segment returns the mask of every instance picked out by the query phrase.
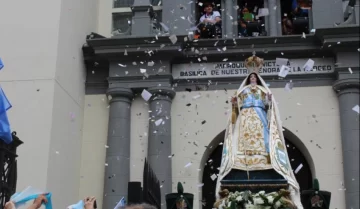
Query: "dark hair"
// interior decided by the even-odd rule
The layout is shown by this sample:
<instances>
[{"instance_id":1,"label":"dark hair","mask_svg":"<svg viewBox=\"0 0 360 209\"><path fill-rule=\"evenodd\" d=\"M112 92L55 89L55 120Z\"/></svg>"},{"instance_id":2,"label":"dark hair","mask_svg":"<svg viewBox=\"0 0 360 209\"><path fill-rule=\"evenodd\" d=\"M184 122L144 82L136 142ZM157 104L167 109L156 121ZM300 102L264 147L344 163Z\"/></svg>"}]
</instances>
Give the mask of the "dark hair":
<instances>
[{"instance_id":1,"label":"dark hair","mask_svg":"<svg viewBox=\"0 0 360 209\"><path fill-rule=\"evenodd\" d=\"M246 85L249 85L250 83L250 78L252 74L253 74L256 76L257 82L256 80L257 84L258 85L262 85L259 78L257 74L255 73L250 73L246 81Z\"/></svg>"},{"instance_id":2,"label":"dark hair","mask_svg":"<svg viewBox=\"0 0 360 209\"><path fill-rule=\"evenodd\" d=\"M204 8L208 8L206 7L211 6L213 9L214 7L213 3L209 2L205 2L207 3L204 3Z\"/></svg>"}]
</instances>

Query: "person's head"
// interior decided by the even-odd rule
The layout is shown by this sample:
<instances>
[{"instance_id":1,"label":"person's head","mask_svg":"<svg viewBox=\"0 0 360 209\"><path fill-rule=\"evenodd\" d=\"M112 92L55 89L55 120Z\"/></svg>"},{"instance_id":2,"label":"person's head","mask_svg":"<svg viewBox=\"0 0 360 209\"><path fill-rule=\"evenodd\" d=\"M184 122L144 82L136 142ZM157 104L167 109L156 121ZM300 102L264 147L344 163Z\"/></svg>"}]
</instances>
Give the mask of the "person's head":
<instances>
[{"instance_id":1,"label":"person's head","mask_svg":"<svg viewBox=\"0 0 360 209\"><path fill-rule=\"evenodd\" d=\"M246 83L246 85L253 84L261 85L260 79L258 77L256 73L251 73L248 77Z\"/></svg>"},{"instance_id":2,"label":"person's head","mask_svg":"<svg viewBox=\"0 0 360 209\"><path fill-rule=\"evenodd\" d=\"M243 8L242 12L243 14L248 13L249 13L249 11L247 7Z\"/></svg>"},{"instance_id":3,"label":"person's head","mask_svg":"<svg viewBox=\"0 0 360 209\"><path fill-rule=\"evenodd\" d=\"M213 4L209 2L208 2L204 4L204 12L208 14L212 12L213 12Z\"/></svg>"}]
</instances>

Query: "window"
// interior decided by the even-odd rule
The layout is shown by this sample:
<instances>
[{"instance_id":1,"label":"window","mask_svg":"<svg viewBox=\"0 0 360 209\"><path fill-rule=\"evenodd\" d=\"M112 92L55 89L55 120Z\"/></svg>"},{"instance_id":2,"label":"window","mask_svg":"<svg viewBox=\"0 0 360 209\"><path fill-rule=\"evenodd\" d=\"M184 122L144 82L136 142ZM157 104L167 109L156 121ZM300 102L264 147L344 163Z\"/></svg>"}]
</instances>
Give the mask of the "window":
<instances>
[{"instance_id":1,"label":"window","mask_svg":"<svg viewBox=\"0 0 360 209\"><path fill-rule=\"evenodd\" d=\"M131 35L132 26L133 20L133 15L132 8L135 0L113 0L112 19L112 32L113 36L127 36ZM162 11L161 0L146 0L149 2L149 6L153 6L153 13L149 14L151 18L152 28L152 33L157 34L161 31L161 27L160 23L161 21Z\"/></svg>"},{"instance_id":2,"label":"window","mask_svg":"<svg viewBox=\"0 0 360 209\"><path fill-rule=\"evenodd\" d=\"M114 36L125 35L131 35L131 27L132 17L132 13L113 13L112 17L113 21L113 28L112 26L113 34Z\"/></svg>"},{"instance_id":3,"label":"window","mask_svg":"<svg viewBox=\"0 0 360 209\"><path fill-rule=\"evenodd\" d=\"M259 11L264 8L264 0L238 0L238 18L237 16L238 24L238 33L239 37L247 37L266 36L267 34L266 30L265 29L265 22L264 17L258 17Z\"/></svg>"},{"instance_id":4,"label":"window","mask_svg":"<svg viewBox=\"0 0 360 209\"><path fill-rule=\"evenodd\" d=\"M221 0L215 0L211 1L207 0L200 0L196 5L197 8L196 13L197 25L197 29L195 33L195 38L220 38L222 35L222 24L221 20L218 20L222 18L221 15L222 11L221 10ZM200 18L209 19L213 21L218 21L215 23L208 23L202 22L201 23Z\"/></svg>"},{"instance_id":5,"label":"window","mask_svg":"<svg viewBox=\"0 0 360 209\"><path fill-rule=\"evenodd\" d=\"M281 6L282 28L282 34L285 35L301 34L303 33L308 34L309 32L309 13L311 12L312 4L312 0L281 0Z\"/></svg>"}]
</instances>

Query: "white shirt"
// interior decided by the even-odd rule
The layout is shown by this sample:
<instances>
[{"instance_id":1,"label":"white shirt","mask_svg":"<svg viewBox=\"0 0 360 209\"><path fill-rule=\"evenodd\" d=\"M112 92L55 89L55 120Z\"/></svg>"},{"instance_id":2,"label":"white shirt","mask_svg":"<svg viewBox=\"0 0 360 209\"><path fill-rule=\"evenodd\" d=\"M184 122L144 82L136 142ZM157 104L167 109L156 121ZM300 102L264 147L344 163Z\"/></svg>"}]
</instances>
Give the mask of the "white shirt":
<instances>
[{"instance_id":1,"label":"white shirt","mask_svg":"<svg viewBox=\"0 0 360 209\"><path fill-rule=\"evenodd\" d=\"M220 13L217 11L213 11L211 16L210 14L209 16L206 14L205 14L200 18L200 22L202 22L206 19L215 20L217 16L218 17L221 17Z\"/></svg>"}]
</instances>

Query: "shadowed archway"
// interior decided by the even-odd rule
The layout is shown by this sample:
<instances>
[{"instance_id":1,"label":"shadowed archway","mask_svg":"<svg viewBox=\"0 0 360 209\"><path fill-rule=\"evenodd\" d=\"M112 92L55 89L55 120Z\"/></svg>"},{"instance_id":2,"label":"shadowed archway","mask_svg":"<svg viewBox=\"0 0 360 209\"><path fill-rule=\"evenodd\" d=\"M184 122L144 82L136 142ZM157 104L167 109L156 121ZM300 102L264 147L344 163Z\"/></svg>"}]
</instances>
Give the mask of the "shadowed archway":
<instances>
[{"instance_id":1,"label":"shadowed archway","mask_svg":"<svg viewBox=\"0 0 360 209\"><path fill-rule=\"evenodd\" d=\"M222 143L224 140L225 130L219 134L219 135L215 137L208 147L208 152L204 154L201 165L203 165L201 178L204 185L202 188L202 203L203 209L212 209L215 201L215 194L216 180L213 181L211 177L214 174L218 174L221 161L222 149L223 148ZM293 133L286 129L285 129L284 133L285 141L291 165L294 171L301 163L302 167L300 170L295 176L302 190L310 189L312 186L312 181L315 171L313 162L309 153L304 144Z\"/></svg>"}]
</instances>

